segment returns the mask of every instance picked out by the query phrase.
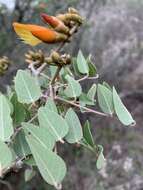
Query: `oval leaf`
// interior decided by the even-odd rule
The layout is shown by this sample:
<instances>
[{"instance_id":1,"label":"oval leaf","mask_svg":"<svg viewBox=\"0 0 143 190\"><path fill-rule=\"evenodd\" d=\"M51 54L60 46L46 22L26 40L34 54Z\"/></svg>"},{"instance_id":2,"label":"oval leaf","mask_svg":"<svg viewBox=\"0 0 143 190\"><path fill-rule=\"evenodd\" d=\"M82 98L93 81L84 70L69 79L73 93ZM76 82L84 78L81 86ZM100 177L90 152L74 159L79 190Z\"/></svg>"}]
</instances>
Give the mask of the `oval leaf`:
<instances>
[{"instance_id":1,"label":"oval leaf","mask_svg":"<svg viewBox=\"0 0 143 190\"><path fill-rule=\"evenodd\" d=\"M103 147L100 145L98 145L99 150L99 154L96 164L97 169L99 169L99 170L103 168L105 164L105 160L106 161L103 154Z\"/></svg>"},{"instance_id":2,"label":"oval leaf","mask_svg":"<svg viewBox=\"0 0 143 190\"><path fill-rule=\"evenodd\" d=\"M110 114L113 114L114 110L113 101L112 92L106 87L104 85L98 84L97 93L99 105L103 112Z\"/></svg>"},{"instance_id":3,"label":"oval leaf","mask_svg":"<svg viewBox=\"0 0 143 190\"><path fill-rule=\"evenodd\" d=\"M73 143L77 143L82 139L83 135L82 128L79 120L77 114L73 111L74 110L70 108L67 112L65 118L69 126L69 131L65 138L68 141L66 142Z\"/></svg>"},{"instance_id":4,"label":"oval leaf","mask_svg":"<svg viewBox=\"0 0 143 190\"><path fill-rule=\"evenodd\" d=\"M22 157L26 158L26 156L31 154L30 148L29 147L26 141L24 132L21 130L16 136L13 143L13 146L12 146L15 152L18 157Z\"/></svg>"},{"instance_id":5,"label":"oval leaf","mask_svg":"<svg viewBox=\"0 0 143 190\"><path fill-rule=\"evenodd\" d=\"M77 57L77 66L80 73L84 74L88 74L89 72L89 68L87 62L82 53L81 50L80 50Z\"/></svg>"},{"instance_id":6,"label":"oval leaf","mask_svg":"<svg viewBox=\"0 0 143 190\"><path fill-rule=\"evenodd\" d=\"M75 79L68 75L65 76L67 77L65 77L68 82L68 85L64 92L66 96L71 98L74 97L79 97L81 94L82 90L80 85L78 81L75 80Z\"/></svg>"},{"instance_id":7,"label":"oval leaf","mask_svg":"<svg viewBox=\"0 0 143 190\"><path fill-rule=\"evenodd\" d=\"M88 119L84 125L83 130L83 134L84 138L88 144L92 147L96 146L95 145L91 131L91 127L89 122Z\"/></svg>"},{"instance_id":8,"label":"oval leaf","mask_svg":"<svg viewBox=\"0 0 143 190\"><path fill-rule=\"evenodd\" d=\"M3 169L4 169L10 166L11 162L13 161L13 157L11 152L9 148L8 147L4 142L0 141L0 152L2 156L0 156L0 178L2 175Z\"/></svg>"},{"instance_id":9,"label":"oval leaf","mask_svg":"<svg viewBox=\"0 0 143 190\"><path fill-rule=\"evenodd\" d=\"M89 58L88 56L87 61L89 69L89 77L94 77L97 73L97 69L95 65L91 60L91 55L89 55Z\"/></svg>"},{"instance_id":10,"label":"oval leaf","mask_svg":"<svg viewBox=\"0 0 143 190\"><path fill-rule=\"evenodd\" d=\"M55 141L52 135L48 132L47 128L42 128L41 126L41 128L32 124L26 123L24 123L22 124L25 134L28 135L30 134L32 139L33 137L35 140L41 144L41 146L42 146L51 150L54 148L55 142Z\"/></svg>"},{"instance_id":11,"label":"oval leaf","mask_svg":"<svg viewBox=\"0 0 143 190\"><path fill-rule=\"evenodd\" d=\"M47 102L46 103L45 108L55 112L58 113L57 108L54 102L51 98L48 98Z\"/></svg>"},{"instance_id":12,"label":"oval leaf","mask_svg":"<svg viewBox=\"0 0 143 190\"><path fill-rule=\"evenodd\" d=\"M29 72L21 70L20 69L17 73L17 74L15 78L15 89L18 97L18 101L22 103L28 103L26 104L32 103L39 99L41 95L41 92L40 87L37 80L36 81L36 77L31 76L31 74Z\"/></svg>"},{"instance_id":13,"label":"oval leaf","mask_svg":"<svg viewBox=\"0 0 143 190\"><path fill-rule=\"evenodd\" d=\"M126 125L126 126L135 124L135 122L132 117L130 113L129 113L127 109L122 102L118 94L117 93L117 92L113 86L113 96L114 108L117 115L120 121L125 125Z\"/></svg>"},{"instance_id":14,"label":"oval leaf","mask_svg":"<svg viewBox=\"0 0 143 190\"><path fill-rule=\"evenodd\" d=\"M96 84L93 84L89 90L87 94L87 97L94 102L95 102L95 97L97 88Z\"/></svg>"},{"instance_id":15,"label":"oval leaf","mask_svg":"<svg viewBox=\"0 0 143 190\"><path fill-rule=\"evenodd\" d=\"M62 138L68 133L68 126L65 120L58 114L45 108L46 107L43 107L38 110L38 119L41 127L43 127L47 129L54 138L56 141L60 141L63 142Z\"/></svg>"},{"instance_id":16,"label":"oval leaf","mask_svg":"<svg viewBox=\"0 0 143 190\"><path fill-rule=\"evenodd\" d=\"M26 111L24 105L18 102L18 100L16 94L13 94L12 98L11 96L11 102L12 104L14 109L12 117L13 117L13 121L15 125L18 125L22 123L20 122L23 122L25 120L26 116Z\"/></svg>"},{"instance_id":17,"label":"oval leaf","mask_svg":"<svg viewBox=\"0 0 143 190\"><path fill-rule=\"evenodd\" d=\"M7 98L3 95L1 93L0 98L0 139L3 141L8 141L13 133L14 131L12 123L11 115L10 117L11 111L10 104L8 102Z\"/></svg>"},{"instance_id":18,"label":"oval leaf","mask_svg":"<svg viewBox=\"0 0 143 190\"><path fill-rule=\"evenodd\" d=\"M65 176L66 172L66 166L63 160L57 155L48 149L45 148L33 138L29 137L31 136L26 136L26 139L29 145L35 160L40 172L42 176L45 180L48 183L55 186L57 189L58 187Z\"/></svg>"}]
</instances>

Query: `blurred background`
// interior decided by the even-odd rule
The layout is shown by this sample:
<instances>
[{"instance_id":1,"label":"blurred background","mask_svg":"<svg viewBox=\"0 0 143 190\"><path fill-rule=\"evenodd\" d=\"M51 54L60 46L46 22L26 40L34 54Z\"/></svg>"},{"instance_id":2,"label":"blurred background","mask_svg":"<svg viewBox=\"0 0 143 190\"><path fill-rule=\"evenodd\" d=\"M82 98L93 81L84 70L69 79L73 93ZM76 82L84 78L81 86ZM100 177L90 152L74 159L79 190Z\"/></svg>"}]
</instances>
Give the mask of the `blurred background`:
<instances>
[{"instance_id":1,"label":"blurred background","mask_svg":"<svg viewBox=\"0 0 143 190\"><path fill-rule=\"evenodd\" d=\"M115 119L107 119L95 116L90 114L81 116L81 120L89 119L92 123L92 130L94 134L94 138L97 143L104 145L104 152L106 159L106 165L101 171L97 171L94 157L89 151L73 147L65 146L62 154L68 166L68 173L63 184L63 190L143 190L143 131L142 127L143 119L143 42L143 0L55 0L0 0L0 57L7 56L11 59L13 63L5 76L0 77L0 87L1 91L5 91L6 85L11 84L17 69L26 67L24 60L24 53L33 48L22 43L18 40L12 28L12 22L15 21L26 23L42 24L39 16L40 12L45 12L52 15L63 12L69 7L72 6L76 8L80 11L82 16L86 18L86 22L80 31L76 36L72 44L66 46L65 50L70 52L75 56L80 48L86 56L92 54L100 76L99 82L105 80L110 84L116 86L125 104L131 112L137 123L136 127L124 127ZM11 184L9 190L53 190L53 188L47 185L38 174L29 182L25 184L23 168L20 173L10 173L6 176L6 180ZM38 49L42 48L47 53L51 47L42 45L33 49ZM7 190L7 186L0 183L0 190ZM85 87L91 84L85 83Z\"/></svg>"}]
</instances>

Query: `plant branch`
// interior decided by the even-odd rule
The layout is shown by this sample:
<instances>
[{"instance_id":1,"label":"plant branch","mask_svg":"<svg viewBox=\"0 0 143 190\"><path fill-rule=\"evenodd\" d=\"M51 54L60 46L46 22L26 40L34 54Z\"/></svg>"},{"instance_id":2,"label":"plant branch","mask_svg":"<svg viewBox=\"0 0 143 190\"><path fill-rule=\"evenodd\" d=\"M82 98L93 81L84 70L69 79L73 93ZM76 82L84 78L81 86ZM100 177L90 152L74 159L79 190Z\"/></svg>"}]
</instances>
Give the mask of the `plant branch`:
<instances>
[{"instance_id":1,"label":"plant branch","mask_svg":"<svg viewBox=\"0 0 143 190\"><path fill-rule=\"evenodd\" d=\"M55 99L66 103L72 105L76 107L81 108L87 111L88 112L100 115L108 117L111 117L111 115L101 112L97 111L94 110L80 105L74 102L69 101L60 97L56 96Z\"/></svg>"}]
</instances>

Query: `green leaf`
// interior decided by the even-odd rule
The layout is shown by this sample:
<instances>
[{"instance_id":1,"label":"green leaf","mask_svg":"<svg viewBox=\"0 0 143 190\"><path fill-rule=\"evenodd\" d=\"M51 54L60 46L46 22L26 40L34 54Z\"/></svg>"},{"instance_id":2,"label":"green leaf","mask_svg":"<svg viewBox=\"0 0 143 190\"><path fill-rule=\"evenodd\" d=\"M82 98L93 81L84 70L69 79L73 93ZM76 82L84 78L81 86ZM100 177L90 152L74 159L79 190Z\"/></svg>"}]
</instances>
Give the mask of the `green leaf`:
<instances>
[{"instance_id":1,"label":"green leaf","mask_svg":"<svg viewBox=\"0 0 143 190\"><path fill-rule=\"evenodd\" d=\"M45 108L57 113L58 113L57 108L54 102L51 98L48 98L48 99L46 103Z\"/></svg>"},{"instance_id":2,"label":"green leaf","mask_svg":"<svg viewBox=\"0 0 143 190\"><path fill-rule=\"evenodd\" d=\"M104 85L98 84L97 93L99 105L103 112L107 113L112 115L114 111L113 101L112 92L106 87Z\"/></svg>"},{"instance_id":3,"label":"green leaf","mask_svg":"<svg viewBox=\"0 0 143 190\"><path fill-rule=\"evenodd\" d=\"M26 141L24 132L21 130L17 135L14 140L13 145L14 146L12 146L17 156L22 158L22 157L26 158L27 155L31 154L30 148L29 147Z\"/></svg>"},{"instance_id":4,"label":"green leaf","mask_svg":"<svg viewBox=\"0 0 143 190\"><path fill-rule=\"evenodd\" d=\"M89 72L89 68L87 62L82 53L81 50L78 52L77 61L77 66L80 73L84 74L88 74Z\"/></svg>"},{"instance_id":5,"label":"green leaf","mask_svg":"<svg viewBox=\"0 0 143 190\"><path fill-rule=\"evenodd\" d=\"M77 76L81 75L78 69L77 63L77 59L75 58L72 59L72 64L73 70L75 75Z\"/></svg>"},{"instance_id":6,"label":"green leaf","mask_svg":"<svg viewBox=\"0 0 143 190\"><path fill-rule=\"evenodd\" d=\"M66 172L66 166L63 160L57 155L51 151L49 149L45 148L33 138L29 137L31 136L26 136L26 139L29 145L35 160L41 174L45 181L50 184L56 186L54 187L58 188L61 182L65 176Z\"/></svg>"},{"instance_id":7,"label":"green leaf","mask_svg":"<svg viewBox=\"0 0 143 190\"><path fill-rule=\"evenodd\" d=\"M26 103L28 104L32 103L36 101L40 98L41 94L41 92L40 87L36 78L36 77L31 76L31 74L27 71L19 70L17 73L17 74L15 78L15 89L18 97L18 101L22 103Z\"/></svg>"},{"instance_id":8,"label":"green leaf","mask_svg":"<svg viewBox=\"0 0 143 190\"><path fill-rule=\"evenodd\" d=\"M8 141L13 133L14 131L12 123L12 120L10 115L11 113L10 104L8 102L7 98L3 95L1 93L0 98L0 139L3 141Z\"/></svg>"},{"instance_id":9,"label":"green leaf","mask_svg":"<svg viewBox=\"0 0 143 190\"><path fill-rule=\"evenodd\" d=\"M130 125L135 125L136 122L134 121L131 115L127 109L122 102L118 94L117 93L116 89L113 87L113 98L114 108L117 115L119 119L123 124L127 126Z\"/></svg>"},{"instance_id":10,"label":"green leaf","mask_svg":"<svg viewBox=\"0 0 143 190\"><path fill-rule=\"evenodd\" d=\"M90 55L87 59L87 61L89 69L89 77L94 77L97 73L97 69L94 63L93 64L90 58Z\"/></svg>"},{"instance_id":11,"label":"green leaf","mask_svg":"<svg viewBox=\"0 0 143 190\"><path fill-rule=\"evenodd\" d=\"M79 97L81 94L82 90L80 85L78 81L75 80L75 79L68 75L65 76L67 77L65 77L68 82L68 85L64 92L66 96L70 98L75 97Z\"/></svg>"},{"instance_id":12,"label":"green leaf","mask_svg":"<svg viewBox=\"0 0 143 190\"><path fill-rule=\"evenodd\" d=\"M94 147L95 145L91 131L91 126L88 120L87 120L85 124L84 123L83 132L83 136L87 142L91 147Z\"/></svg>"},{"instance_id":13,"label":"green leaf","mask_svg":"<svg viewBox=\"0 0 143 190\"><path fill-rule=\"evenodd\" d=\"M26 116L26 111L24 105L18 102L17 95L16 96L15 92L11 98L11 101L14 109L12 117L13 117L13 121L15 125L18 125L22 123L20 122L23 122L25 120Z\"/></svg>"},{"instance_id":14,"label":"green leaf","mask_svg":"<svg viewBox=\"0 0 143 190\"><path fill-rule=\"evenodd\" d=\"M43 146L46 148L50 149L51 151L54 147L55 143L55 141L52 135L48 132L47 128L43 128L36 126L32 124L26 123L22 123L23 128L26 135L29 135L30 133L31 137L32 138L33 138Z\"/></svg>"},{"instance_id":15,"label":"green leaf","mask_svg":"<svg viewBox=\"0 0 143 190\"><path fill-rule=\"evenodd\" d=\"M38 117L41 128L42 127L46 128L49 132L54 138L57 141L62 141L60 142L64 141L61 139L67 134L69 129L68 130L68 126L66 122L60 115L55 112L49 110L43 107L41 107L38 111Z\"/></svg>"},{"instance_id":16,"label":"green leaf","mask_svg":"<svg viewBox=\"0 0 143 190\"><path fill-rule=\"evenodd\" d=\"M83 135L82 129L79 119L77 115L73 110L71 107L67 112L65 118L69 126L69 131L65 138L68 141L66 142L73 143L77 143L82 139Z\"/></svg>"},{"instance_id":17,"label":"green leaf","mask_svg":"<svg viewBox=\"0 0 143 190\"><path fill-rule=\"evenodd\" d=\"M108 83L104 81L102 84L106 87L111 91L112 91L112 89Z\"/></svg>"},{"instance_id":18,"label":"green leaf","mask_svg":"<svg viewBox=\"0 0 143 190\"><path fill-rule=\"evenodd\" d=\"M33 157L34 156L30 156L30 157L22 161L29 166L34 167L32 166L36 166L36 163Z\"/></svg>"},{"instance_id":19,"label":"green leaf","mask_svg":"<svg viewBox=\"0 0 143 190\"><path fill-rule=\"evenodd\" d=\"M87 97L91 100L93 101L91 102L95 102L95 97L97 88L96 84L93 84L89 90L87 94Z\"/></svg>"},{"instance_id":20,"label":"green leaf","mask_svg":"<svg viewBox=\"0 0 143 190\"><path fill-rule=\"evenodd\" d=\"M99 150L99 154L98 158L96 162L96 166L98 170L99 168L99 170L103 168L105 164L105 159L103 153L103 147L100 145L98 145Z\"/></svg>"},{"instance_id":21,"label":"green leaf","mask_svg":"<svg viewBox=\"0 0 143 190\"><path fill-rule=\"evenodd\" d=\"M24 174L25 182L27 182L31 180L36 174L36 172L31 168L29 168L25 170Z\"/></svg>"},{"instance_id":22,"label":"green leaf","mask_svg":"<svg viewBox=\"0 0 143 190\"><path fill-rule=\"evenodd\" d=\"M13 160L13 158L12 154L10 150L6 144L4 142L0 141L0 155L1 153L0 160L0 177L1 177L3 169L4 169L10 166Z\"/></svg>"},{"instance_id":23,"label":"green leaf","mask_svg":"<svg viewBox=\"0 0 143 190\"><path fill-rule=\"evenodd\" d=\"M94 103L86 94L82 93L79 98L80 104L84 106L87 105L94 105Z\"/></svg>"}]
</instances>

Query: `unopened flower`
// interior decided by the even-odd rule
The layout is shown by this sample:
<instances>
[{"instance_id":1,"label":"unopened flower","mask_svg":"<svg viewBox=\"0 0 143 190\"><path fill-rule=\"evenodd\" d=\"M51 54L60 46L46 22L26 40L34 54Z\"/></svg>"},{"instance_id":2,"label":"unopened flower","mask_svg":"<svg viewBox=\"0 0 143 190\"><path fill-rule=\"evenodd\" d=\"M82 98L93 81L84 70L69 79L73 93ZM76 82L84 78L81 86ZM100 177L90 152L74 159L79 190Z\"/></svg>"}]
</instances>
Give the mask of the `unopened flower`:
<instances>
[{"instance_id":1,"label":"unopened flower","mask_svg":"<svg viewBox=\"0 0 143 190\"><path fill-rule=\"evenodd\" d=\"M65 25L61 20L53 16L50 16L44 13L42 13L41 16L42 20L46 23L47 23L58 32L61 32L67 34L69 33L69 28L66 26Z\"/></svg>"}]
</instances>

